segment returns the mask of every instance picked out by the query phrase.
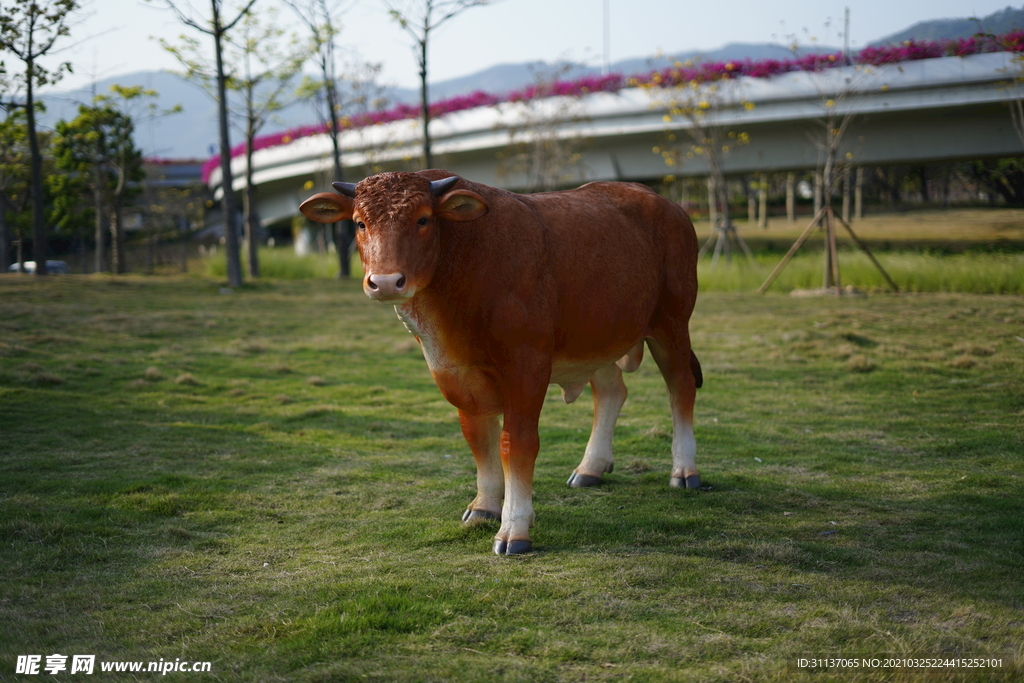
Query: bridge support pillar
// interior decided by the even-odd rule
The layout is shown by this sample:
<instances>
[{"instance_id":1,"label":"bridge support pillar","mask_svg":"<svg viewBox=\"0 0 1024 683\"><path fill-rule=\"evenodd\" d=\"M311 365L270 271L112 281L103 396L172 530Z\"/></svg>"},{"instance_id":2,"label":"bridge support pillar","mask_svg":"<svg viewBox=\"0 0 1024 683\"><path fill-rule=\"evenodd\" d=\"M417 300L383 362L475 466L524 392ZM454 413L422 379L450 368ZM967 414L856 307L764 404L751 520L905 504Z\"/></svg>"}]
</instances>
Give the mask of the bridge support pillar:
<instances>
[{"instance_id":1,"label":"bridge support pillar","mask_svg":"<svg viewBox=\"0 0 1024 683\"><path fill-rule=\"evenodd\" d=\"M857 220L861 220L863 217L863 191L864 169L863 167L857 167L855 175L854 204L854 216Z\"/></svg>"},{"instance_id":2,"label":"bridge support pillar","mask_svg":"<svg viewBox=\"0 0 1024 683\"><path fill-rule=\"evenodd\" d=\"M746 179L746 193L748 201L748 221L752 227L757 221L757 197L755 192L757 181L750 179Z\"/></svg>"},{"instance_id":3,"label":"bridge support pillar","mask_svg":"<svg viewBox=\"0 0 1024 683\"><path fill-rule=\"evenodd\" d=\"M759 207L758 224L762 229L767 229L768 225L767 208L768 182L768 177L764 174L760 174L760 178L758 188Z\"/></svg>"},{"instance_id":4,"label":"bridge support pillar","mask_svg":"<svg viewBox=\"0 0 1024 683\"><path fill-rule=\"evenodd\" d=\"M795 206L796 173L792 172L788 172L786 180L786 204L787 220L794 223L796 219Z\"/></svg>"}]
</instances>

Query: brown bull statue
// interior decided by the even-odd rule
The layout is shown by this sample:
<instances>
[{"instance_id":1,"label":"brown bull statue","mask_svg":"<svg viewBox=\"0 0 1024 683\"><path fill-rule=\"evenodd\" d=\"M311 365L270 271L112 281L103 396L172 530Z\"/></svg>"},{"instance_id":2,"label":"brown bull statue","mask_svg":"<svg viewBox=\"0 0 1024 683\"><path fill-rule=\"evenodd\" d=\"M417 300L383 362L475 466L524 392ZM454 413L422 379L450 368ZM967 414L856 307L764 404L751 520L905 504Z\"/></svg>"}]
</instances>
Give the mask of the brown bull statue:
<instances>
[{"instance_id":1,"label":"brown bull statue","mask_svg":"<svg viewBox=\"0 0 1024 683\"><path fill-rule=\"evenodd\" d=\"M583 458L568 481L574 487L597 485L613 467L612 440L614 426L627 394L621 371L633 372L641 362L645 340L668 386L673 426L671 486L699 488L693 421L694 394L702 382L700 365L691 349L688 325L697 293L697 243L692 223L684 210L640 184L596 182L568 191L521 195L473 183L440 169L414 173L382 173L357 184L333 183L340 194L320 193L302 203L302 214L321 224L353 219L364 272L363 289L372 300L390 303L420 344L432 375L445 398L458 409L461 428L477 464L477 493L462 518L468 524L480 519L501 519L493 547L496 554L521 554L532 548L529 530L533 525L532 478L539 448L538 421L549 383L560 384L565 402L574 401L589 381L593 389L595 410L592 432Z\"/></svg>"}]
</instances>

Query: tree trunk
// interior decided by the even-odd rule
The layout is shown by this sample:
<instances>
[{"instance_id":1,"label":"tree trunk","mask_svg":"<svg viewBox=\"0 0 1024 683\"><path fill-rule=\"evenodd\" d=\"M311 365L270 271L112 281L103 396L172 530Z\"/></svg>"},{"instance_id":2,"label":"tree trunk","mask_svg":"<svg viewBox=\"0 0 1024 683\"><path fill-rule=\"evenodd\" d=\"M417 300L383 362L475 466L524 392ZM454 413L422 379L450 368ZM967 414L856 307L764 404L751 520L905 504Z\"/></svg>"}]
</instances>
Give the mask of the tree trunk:
<instances>
[{"instance_id":1,"label":"tree trunk","mask_svg":"<svg viewBox=\"0 0 1024 683\"><path fill-rule=\"evenodd\" d=\"M328 123L332 141L334 173L336 181L344 182L344 174L340 141L340 133L337 120L337 97L333 74L328 74L325 67L325 81L328 85L326 94L329 113ZM335 242L339 265L338 279L346 279L351 277L350 253L355 230L353 221L347 220L332 225L332 236Z\"/></svg>"},{"instance_id":2,"label":"tree trunk","mask_svg":"<svg viewBox=\"0 0 1024 683\"><path fill-rule=\"evenodd\" d=\"M123 218L123 212L121 204L121 197L115 196L113 203L110 229L112 241L111 252L111 258L112 262L111 267L112 272L116 274L123 274L127 271L125 260L124 241Z\"/></svg>"},{"instance_id":3,"label":"tree trunk","mask_svg":"<svg viewBox=\"0 0 1024 683\"><path fill-rule=\"evenodd\" d=\"M823 192L822 188L823 182L822 175L820 171L815 170L814 175L814 193L813 197L814 205L814 214L817 215L822 208ZM820 218L818 224L821 225Z\"/></svg>"},{"instance_id":4,"label":"tree trunk","mask_svg":"<svg viewBox=\"0 0 1024 683\"><path fill-rule=\"evenodd\" d=\"M220 162L222 177L222 221L225 237L228 285L234 287L240 286L242 282L236 214L236 205L231 167L230 141L228 123L226 84L223 61L222 46L223 33L217 0L211 0L213 21L213 31L217 79L218 114L220 145Z\"/></svg>"},{"instance_id":5,"label":"tree trunk","mask_svg":"<svg viewBox=\"0 0 1024 683\"><path fill-rule=\"evenodd\" d=\"M95 171L94 188L95 220L95 247L94 272L98 273L104 271L104 245L105 237L103 229L102 196L102 173L97 167Z\"/></svg>"},{"instance_id":6,"label":"tree trunk","mask_svg":"<svg viewBox=\"0 0 1024 683\"><path fill-rule=\"evenodd\" d=\"M428 73L427 60L428 29L425 27L423 38L420 42L420 92L422 119L424 169L433 169L433 160L429 127L430 116L427 77Z\"/></svg>"},{"instance_id":7,"label":"tree trunk","mask_svg":"<svg viewBox=\"0 0 1024 683\"><path fill-rule=\"evenodd\" d=\"M47 264L47 250L42 179L42 157L39 146L34 107L34 60L30 58L27 62L26 85L26 98L27 132L30 148L30 191L32 203L33 235L33 254L36 264L35 273L38 277L48 275ZM31 54L31 43L27 54Z\"/></svg>"},{"instance_id":8,"label":"tree trunk","mask_svg":"<svg viewBox=\"0 0 1024 683\"><path fill-rule=\"evenodd\" d=\"M0 273L6 273L11 265L9 256L10 243L10 239L6 217L6 198L4 194L0 192Z\"/></svg>"},{"instance_id":9,"label":"tree trunk","mask_svg":"<svg viewBox=\"0 0 1024 683\"><path fill-rule=\"evenodd\" d=\"M842 185L842 219L849 225L851 218L851 169L848 165L843 168Z\"/></svg>"},{"instance_id":10,"label":"tree trunk","mask_svg":"<svg viewBox=\"0 0 1024 683\"><path fill-rule=\"evenodd\" d=\"M253 153L253 143L255 132L250 125L247 132L246 153L246 189L244 197L243 215L246 244L248 248L248 254L249 274L252 279L260 276L258 254L258 246L260 226L260 222L256 206L256 189L253 183L252 159Z\"/></svg>"},{"instance_id":11,"label":"tree trunk","mask_svg":"<svg viewBox=\"0 0 1024 683\"><path fill-rule=\"evenodd\" d=\"M716 228L718 216L717 207L717 192L715 188L715 180L713 175L708 177L707 183L708 189L709 220L713 231Z\"/></svg>"},{"instance_id":12,"label":"tree trunk","mask_svg":"<svg viewBox=\"0 0 1024 683\"><path fill-rule=\"evenodd\" d=\"M187 221L185 217L179 215L178 219L179 235L179 246L180 268L180 273L185 273L188 271L187 260L187 233L188 235Z\"/></svg>"}]
</instances>

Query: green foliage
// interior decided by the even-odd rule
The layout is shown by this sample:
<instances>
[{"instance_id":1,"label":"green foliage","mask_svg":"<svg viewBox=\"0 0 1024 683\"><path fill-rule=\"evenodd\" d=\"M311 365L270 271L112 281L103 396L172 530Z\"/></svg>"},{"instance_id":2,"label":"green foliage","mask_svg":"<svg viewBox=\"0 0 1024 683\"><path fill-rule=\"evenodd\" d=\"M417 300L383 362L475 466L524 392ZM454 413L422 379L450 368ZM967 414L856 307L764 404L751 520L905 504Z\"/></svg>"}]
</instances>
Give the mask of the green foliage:
<instances>
[{"instance_id":1,"label":"green foliage","mask_svg":"<svg viewBox=\"0 0 1024 683\"><path fill-rule=\"evenodd\" d=\"M14 108L0 123L0 210L5 210L7 220L13 234L28 238L31 233L32 219L29 185L30 179L28 132L23 108ZM47 156L43 158L43 171L44 175L43 196L51 220L50 225L59 229L66 234L82 220L87 219L76 202L80 189L75 178L63 177L54 173L53 159ZM40 132L38 136L41 146L48 148L53 138L49 132Z\"/></svg>"},{"instance_id":2,"label":"green foliage","mask_svg":"<svg viewBox=\"0 0 1024 683\"><path fill-rule=\"evenodd\" d=\"M60 63L56 68L47 69L36 62L37 58L47 54L59 38L69 35L68 15L80 8L77 0L6 0L0 8L0 52L10 52L26 64L26 71L15 76L15 81L33 88L52 84L60 80L63 74L72 70L69 62Z\"/></svg>"},{"instance_id":3,"label":"green foliage","mask_svg":"<svg viewBox=\"0 0 1024 683\"><path fill-rule=\"evenodd\" d=\"M964 163L969 175L984 184L989 190L1002 196L1009 206L1024 206L1024 161L1018 158L1004 158L993 160L982 160Z\"/></svg>"},{"instance_id":4,"label":"green foliage","mask_svg":"<svg viewBox=\"0 0 1024 683\"><path fill-rule=\"evenodd\" d=\"M85 177L75 174L56 173L47 175L45 182L46 194L51 197L52 209L50 213L50 224L67 234L75 232L81 233L89 227L93 221L94 207L90 206L85 192L87 188Z\"/></svg>"},{"instance_id":5,"label":"green foliage","mask_svg":"<svg viewBox=\"0 0 1024 683\"><path fill-rule=\"evenodd\" d=\"M140 192L135 185L145 177L142 167L142 154L134 142L134 122L132 117L119 108L112 98L100 96L97 105L80 105L77 117L70 122L58 121L52 151L57 168L80 177L84 185L92 185L99 182L103 192L111 196L119 192L124 200ZM142 95L129 93L127 98L138 97Z\"/></svg>"},{"instance_id":6,"label":"green foliage","mask_svg":"<svg viewBox=\"0 0 1024 683\"><path fill-rule=\"evenodd\" d=\"M0 209L15 213L24 210L27 204L27 190L29 178L28 158L29 152L24 109L14 108L7 111L5 117L0 123Z\"/></svg>"},{"instance_id":7,"label":"green foliage","mask_svg":"<svg viewBox=\"0 0 1024 683\"><path fill-rule=\"evenodd\" d=\"M695 410L699 465L710 491L688 492L668 488L671 425L664 386L650 357L627 379L630 395L616 430L616 468L600 490L568 489L563 482L583 454L592 418L586 395L567 407L553 387L541 419L541 453L537 463L535 554L501 559L488 551L495 527L462 528L458 519L475 488L474 466L451 407L441 398L411 337L387 307L366 301L357 281L262 281L223 295L217 282L200 278L66 277L39 283L9 275L0 279L0 662L10 672L19 653L97 653L103 659L213 661L212 675L222 681L813 681L1012 682L1024 675L1021 581L1024 424L1024 306L1020 297L935 294L842 299L707 293L699 297L691 332L706 375ZM991 655L1004 660L998 671L872 670L808 673L788 664L793 656L848 655Z\"/></svg>"}]
</instances>

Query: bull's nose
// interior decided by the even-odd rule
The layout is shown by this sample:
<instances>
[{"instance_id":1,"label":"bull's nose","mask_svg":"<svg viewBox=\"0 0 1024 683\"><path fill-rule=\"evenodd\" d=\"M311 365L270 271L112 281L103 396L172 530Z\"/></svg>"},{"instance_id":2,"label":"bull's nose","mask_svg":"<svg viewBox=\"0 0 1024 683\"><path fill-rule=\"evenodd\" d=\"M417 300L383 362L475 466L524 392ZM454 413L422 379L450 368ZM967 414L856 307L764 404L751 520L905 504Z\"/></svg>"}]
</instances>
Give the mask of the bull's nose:
<instances>
[{"instance_id":1,"label":"bull's nose","mask_svg":"<svg viewBox=\"0 0 1024 683\"><path fill-rule=\"evenodd\" d=\"M364 290L371 299L382 300L408 297L409 293L406 288L407 280L403 273L391 273L387 274L371 273L366 278Z\"/></svg>"}]
</instances>

